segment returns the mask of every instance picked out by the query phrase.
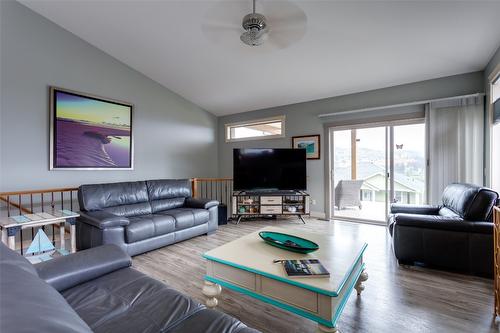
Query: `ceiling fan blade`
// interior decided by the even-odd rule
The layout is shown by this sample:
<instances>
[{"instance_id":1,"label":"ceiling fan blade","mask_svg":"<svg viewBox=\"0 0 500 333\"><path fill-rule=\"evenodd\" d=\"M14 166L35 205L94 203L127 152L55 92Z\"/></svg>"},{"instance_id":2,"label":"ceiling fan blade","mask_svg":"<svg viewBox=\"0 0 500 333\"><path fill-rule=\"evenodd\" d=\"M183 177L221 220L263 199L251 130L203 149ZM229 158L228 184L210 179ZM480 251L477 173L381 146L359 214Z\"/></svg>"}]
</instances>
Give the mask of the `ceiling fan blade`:
<instances>
[{"instance_id":1,"label":"ceiling fan blade","mask_svg":"<svg viewBox=\"0 0 500 333\"><path fill-rule=\"evenodd\" d=\"M235 31L243 31L243 30L240 24L240 26L229 23L221 22L204 22L202 25L202 29L222 30Z\"/></svg>"},{"instance_id":2,"label":"ceiling fan blade","mask_svg":"<svg viewBox=\"0 0 500 333\"><path fill-rule=\"evenodd\" d=\"M262 1L264 9L264 14L268 19L268 21L273 23L282 25L285 24L302 24L301 22L307 23L307 17L303 10L299 6L292 2L288 1Z\"/></svg>"},{"instance_id":3,"label":"ceiling fan blade","mask_svg":"<svg viewBox=\"0 0 500 333\"><path fill-rule=\"evenodd\" d=\"M303 38L307 30L305 24L303 25L296 25L280 26L278 25L274 26L270 26L269 31L269 41L277 45L281 49L285 48L291 44L298 42L299 40Z\"/></svg>"},{"instance_id":4,"label":"ceiling fan blade","mask_svg":"<svg viewBox=\"0 0 500 333\"><path fill-rule=\"evenodd\" d=\"M237 40L238 36L242 33L243 29L242 28L229 23L213 22L207 22L202 24L201 28L202 32L206 37L209 41L216 43L220 43L226 40L230 40L234 39Z\"/></svg>"}]
</instances>

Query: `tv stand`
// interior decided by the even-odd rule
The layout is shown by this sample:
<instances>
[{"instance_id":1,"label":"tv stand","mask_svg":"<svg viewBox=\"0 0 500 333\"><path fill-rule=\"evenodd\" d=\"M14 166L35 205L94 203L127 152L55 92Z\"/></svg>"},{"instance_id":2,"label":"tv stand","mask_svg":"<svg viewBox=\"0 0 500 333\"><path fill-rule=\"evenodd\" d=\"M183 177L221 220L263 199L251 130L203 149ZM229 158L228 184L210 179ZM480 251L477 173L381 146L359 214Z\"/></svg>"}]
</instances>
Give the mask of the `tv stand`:
<instances>
[{"instance_id":1,"label":"tv stand","mask_svg":"<svg viewBox=\"0 0 500 333\"><path fill-rule=\"evenodd\" d=\"M309 194L302 191L280 191L274 190L272 191L239 191L233 192L232 199L232 214L237 220L236 224L239 224L243 217L271 216L296 216L305 224L303 215L310 215Z\"/></svg>"}]
</instances>

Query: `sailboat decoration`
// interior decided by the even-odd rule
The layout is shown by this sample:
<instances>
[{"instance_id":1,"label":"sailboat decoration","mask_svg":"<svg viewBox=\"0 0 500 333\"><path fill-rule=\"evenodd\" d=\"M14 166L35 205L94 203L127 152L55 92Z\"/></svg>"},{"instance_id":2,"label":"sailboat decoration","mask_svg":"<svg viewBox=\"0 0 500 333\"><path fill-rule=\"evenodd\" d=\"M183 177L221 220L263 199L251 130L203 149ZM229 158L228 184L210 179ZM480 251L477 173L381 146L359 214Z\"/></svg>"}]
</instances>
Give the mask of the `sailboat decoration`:
<instances>
[{"instance_id":1,"label":"sailboat decoration","mask_svg":"<svg viewBox=\"0 0 500 333\"><path fill-rule=\"evenodd\" d=\"M30 254L41 253L47 251L52 251L56 249L53 244L43 230L39 229L32 242L26 252L26 254ZM46 253L40 255L39 259L42 261L49 260L51 259L50 254Z\"/></svg>"}]
</instances>

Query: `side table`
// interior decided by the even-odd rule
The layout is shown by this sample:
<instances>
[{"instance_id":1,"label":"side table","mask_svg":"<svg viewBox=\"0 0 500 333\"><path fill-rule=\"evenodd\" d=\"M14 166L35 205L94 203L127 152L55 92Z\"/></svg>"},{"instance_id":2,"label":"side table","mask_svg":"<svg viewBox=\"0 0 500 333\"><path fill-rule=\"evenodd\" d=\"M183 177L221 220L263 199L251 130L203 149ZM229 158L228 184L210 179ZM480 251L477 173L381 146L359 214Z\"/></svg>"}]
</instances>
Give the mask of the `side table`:
<instances>
[{"instance_id":1,"label":"side table","mask_svg":"<svg viewBox=\"0 0 500 333\"><path fill-rule=\"evenodd\" d=\"M61 250L65 250L65 222L70 224L71 253L76 252L76 218L80 216L79 214L68 210L54 210L49 213L45 212L0 218L0 230L2 234L2 241L11 249L15 250L15 237L18 231L29 228L40 227L57 224L60 226L60 246Z\"/></svg>"}]
</instances>

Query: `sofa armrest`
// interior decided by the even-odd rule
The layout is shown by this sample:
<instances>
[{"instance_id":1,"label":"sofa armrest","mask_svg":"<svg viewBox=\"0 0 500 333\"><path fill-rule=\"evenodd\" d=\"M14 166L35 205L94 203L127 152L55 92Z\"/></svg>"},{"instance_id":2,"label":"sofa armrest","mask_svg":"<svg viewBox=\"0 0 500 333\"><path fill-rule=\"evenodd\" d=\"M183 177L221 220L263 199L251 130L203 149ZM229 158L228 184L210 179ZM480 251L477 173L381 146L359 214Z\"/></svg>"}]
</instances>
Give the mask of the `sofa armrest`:
<instances>
[{"instance_id":1,"label":"sofa armrest","mask_svg":"<svg viewBox=\"0 0 500 333\"><path fill-rule=\"evenodd\" d=\"M392 222L394 228L403 226L408 227L412 227L429 229L448 230L450 231L465 232L487 234L493 234L493 223L485 221L469 221L454 217L411 214L397 214L393 216Z\"/></svg>"},{"instance_id":2,"label":"sofa armrest","mask_svg":"<svg viewBox=\"0 0 500 333\"><path fill-rule=\"evenodd\" d=\"M403 204L399 204L393 203L395 204L391 204L391 213L393 214L402 213L411 214L434 215L439 215L440 206L428 205L419 205Z\"/></svg>"},{"instance_id":3,"label":"sofa armrest","mask_svg":"<svg viewBox=\"0 0 500 333\"><path fill-rule=\"evenodd\" d=\"M104 211L97 211L81 212L80 210L80 216L78 219L78 221L91 225L100 229L102 229L120 226L125 226L129 224L129 221L127 217L120 216Z\"/></svg>"},{"instance_id":4,"label":"sofa armrest","mask_svg":"<svg viewBox=\"0 0 500 333\"><path fill-rule=\"evenodd\" d=\"M62 291L88 281L112 272L122 268L130 267L132 263L130 256L116 245L108 244L60 257L34 265L40 278L44 280L57 290Z\"/></svg>"},{"instance_id":5,"label":"sofa armrest","mask_svg":"<svg viewBox=\"0 0 500 333\"><path fill-rule=\"evenodd\" d=\"M195 208L208 209L212 207L217 206L219 205L219 201L215 200L207 199L198 199L190 197L186 199L184 205L189 208Z\"/></svg>"}]
</instances>

